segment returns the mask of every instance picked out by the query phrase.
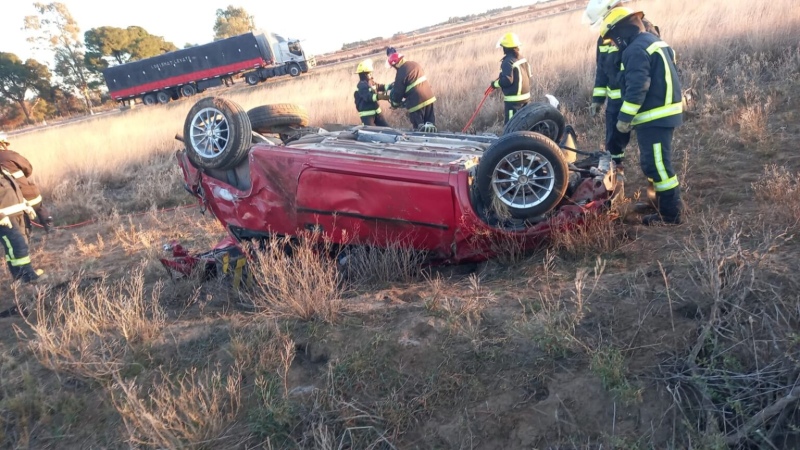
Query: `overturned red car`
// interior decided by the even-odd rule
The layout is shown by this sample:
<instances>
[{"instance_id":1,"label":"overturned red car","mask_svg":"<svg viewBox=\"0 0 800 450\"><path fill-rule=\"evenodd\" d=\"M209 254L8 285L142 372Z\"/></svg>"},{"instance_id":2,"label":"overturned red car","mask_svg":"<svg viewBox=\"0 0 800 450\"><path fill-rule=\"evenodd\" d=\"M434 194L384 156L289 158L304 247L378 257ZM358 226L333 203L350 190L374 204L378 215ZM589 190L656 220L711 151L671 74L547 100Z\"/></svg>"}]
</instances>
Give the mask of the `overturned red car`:
<instances>
[{"instance_id":1,"label":"overturned red car","mask_svg":"<svg viewBox=\"0 0 800 450\"><path fill-rule=\"evenodd\" d=\"M539 244L554 227L569 226L588 213L608 208L616 188L615 171L609 154L601 152L588 153L575 149L575 133L555 107L547 103L532 103L515 116L501 136L454 133L427 133L368 126L339 127L336 131L308 127L307 114L299 107L286 104L261 106L246 112L230 100L211 97L198 101L186 116L182 138L186 149L176 152L187 189L219 220L238 243L281 236L313 235L335 244L383 247L400 244L423 251L431 262L446 263L474 262L494 257L499 249L497 242L509 238L526 248ZM588 156L576 163L576 154Z\"/></svg>"}]
</instances>

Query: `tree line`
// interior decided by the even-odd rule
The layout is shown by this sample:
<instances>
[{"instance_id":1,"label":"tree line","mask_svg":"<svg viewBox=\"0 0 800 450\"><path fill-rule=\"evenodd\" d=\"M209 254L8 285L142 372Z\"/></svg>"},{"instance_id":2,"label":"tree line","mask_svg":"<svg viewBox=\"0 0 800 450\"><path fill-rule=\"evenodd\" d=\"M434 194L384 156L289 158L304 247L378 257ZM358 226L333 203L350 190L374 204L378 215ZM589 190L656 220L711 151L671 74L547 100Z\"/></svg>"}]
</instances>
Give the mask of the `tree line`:
<instances>
[{"instance_id":1,"label":"tree line","mask_svg":"<svg viewBox=\"0 0 800 450\"><path fill-rule=\"evenodd\" d=\"M47 51L53 58L49 65L30 58L24 61L13 53L0 51L0 129L12 128L25 123L39 123L51 118L83 114L93 114L96 107L109 100L100 90L103 85L102 70L108 67L154 56L179 49L176 45L160 36L153 35L142 27L133 25L126 28L103 26L90 29L83 33L65 4L59 2L45 3L33 3L35 14L25 17L23 29L29 33L28 40L34 48ZM230 5L225 9L217 9L213 30L214 41L256 30L254 18L243 8ZM184 49L198 44L185 43Z\"/></svg>"}]
</instances>

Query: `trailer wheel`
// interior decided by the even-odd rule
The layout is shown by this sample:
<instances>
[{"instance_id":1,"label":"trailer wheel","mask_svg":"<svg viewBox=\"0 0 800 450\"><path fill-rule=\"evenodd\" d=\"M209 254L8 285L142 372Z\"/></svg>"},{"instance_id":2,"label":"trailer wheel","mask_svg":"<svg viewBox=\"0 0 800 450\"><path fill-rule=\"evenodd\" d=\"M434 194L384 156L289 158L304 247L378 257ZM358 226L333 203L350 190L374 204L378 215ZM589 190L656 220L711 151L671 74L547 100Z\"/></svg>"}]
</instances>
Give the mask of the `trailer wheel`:
<instances>
[{"instance_id":1,"label":"trailer wheel","mask_svg":"<svg viewBox=\"0 0 800 450\"><path fill-rule=\"evenodd\" d=\"M287 127L304 127L308 125L309 119L307 111L301 106L294 104L269 104L250 109L247 113L253 130L259 133L264 134L283 133Z\"/></svg>"},{"instance_id":2,"label":"trailer wheel","mask_svg":"<svg viewBox=\"0 0 800 450\"><path fill-rule=\"evenodd\" d=\"M248 73L245 77L245 80L247 84L253 86L253 85L257 85L261 80L260 76L256 73L254 72L250 72L252 73Z\"/></svg>"},{"instance_id":3,"label":"trailer wheel","mask_svg":"<svg viewBox=\"0 0 800 450\"><path fill-rule=\"evenodd\" d=\"M195 95L196 94L196 90L194 86L189 84L186 84L181 87L180 91L182 96L186 97L190 97Z\"/></svg>"},{"instance_id":4,"label":"trailer wheel","mask_svg":"<svg viewBox=\"0 0 800 450\"><path fill-rule=\"evenodd\" d=\"M155 94L151 93L145 95L142 99L142 103L145 105L153 105L157 103L157 100Z\"/></svg>"},{"instance_id":5,"label":"trailer wheel","mask_svg":"<svg viewBox=\"0 0 800 450\"><path fill-rule=\"evenodd\" d=\"M553 209L564 197L568 184L568 168L559 148L553 141L540 134L532 132L515 132L503 136L492 144L484 153L479 163L476 180L479 193L486 206L501 215L508 213L511 217L519 219L529 219L546 213Z\"/></svg>"},{"instance_id":6,"label":"trailer wheel","mask_svg":"<svg viewBox=\"0 0 800 450\"><path fill-rule=\"evenodd\" d=\"M527 131L539 133L549 138L557 143L560 142L565 130L565 119L561 113L554 107L548 103L537 102L528 104L515 114L509 122L505 125L503 134L507 134L519 131Z\"/></svg>"},{"instance_id":7,"label":"trailer wheel","mask_svg":"<svg viewBox=\"0 0 800 450\"><path fill-rule=\"evenodd\" d=\"M165 91L159 91L156 95L157 101L161 104L168 104L171 99L171 97L169 93Z\"/></svg>"},{"instance_id":8,"label":"trailer wheel","mask_svg":"<svg viewBox=\"0 0 800 450\"><path fill-rule=\"evenodd\" d=\"M207 97L196 102L187 115L184 124L184 142L186 146L187 156L194 165L201 168L226 170L237 167L247 156L252 142L252 128L246 113L237 103L225 99L214 97Z\"/></svg>"},{"instance_id":9,"label":"trailer wheel","mask_svg":"<svg viewBox=\"0 0 800 450\"><path fill-rule=\"evenodd\" d=\"M288 69L288 73L293 77L296 77L300 75L301 71L300 66L295 63L291 63Z\"/></svg>"}]
</instances>

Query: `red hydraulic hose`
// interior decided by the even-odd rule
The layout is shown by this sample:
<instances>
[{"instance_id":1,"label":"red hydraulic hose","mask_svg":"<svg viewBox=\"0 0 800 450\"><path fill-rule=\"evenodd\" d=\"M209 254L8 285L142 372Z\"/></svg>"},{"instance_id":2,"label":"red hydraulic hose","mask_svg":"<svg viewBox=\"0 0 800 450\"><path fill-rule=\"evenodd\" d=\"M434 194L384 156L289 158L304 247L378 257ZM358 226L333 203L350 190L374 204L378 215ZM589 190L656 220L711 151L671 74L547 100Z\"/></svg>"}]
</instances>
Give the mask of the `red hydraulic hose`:
<instances>
[{"instance_id":1,"label":"red hydraulic hose","mask_svg":"<svg viewBox=\"0 0 800 450\"><path fill-rule=\"evenodd\" d=\"M489 95L493 92L494 88L489 86L485 92L484 96L477 108L463 129L461 133L465 133L470 126L485 102Z\"/></svg>"}]
</instances>

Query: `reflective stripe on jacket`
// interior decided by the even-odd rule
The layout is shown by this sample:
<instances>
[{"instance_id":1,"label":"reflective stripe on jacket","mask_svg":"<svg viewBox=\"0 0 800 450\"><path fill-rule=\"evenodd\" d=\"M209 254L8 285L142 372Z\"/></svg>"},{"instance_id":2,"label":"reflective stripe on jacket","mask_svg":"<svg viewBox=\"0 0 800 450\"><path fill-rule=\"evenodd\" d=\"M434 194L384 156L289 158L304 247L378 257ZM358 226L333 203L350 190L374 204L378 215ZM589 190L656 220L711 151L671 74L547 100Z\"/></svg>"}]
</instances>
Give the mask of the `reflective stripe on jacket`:
<instances>
[{"instance_id":1,"label":"reflective stripe on jacket","mask_svg":"<svg viewBox=\"0 0 800 450\"><path fill-rule=\"evenodd\" d=\"M354 94L355 105L360 117L370 116L379 114L382 112L379 106L377 96L378 89L376 84L372 80L368 81L362 80L358 84Z\"/></svg>"},{"instance_id":2,"label":"reflective stripe on jacket","mask_svg":"<svg viewBox=\"0 0 800 450\"><path fill-rule=\"evenodd\" d=\"M421 66L416 62L402 60L396 67L397 72L396 75L394 85L391 91L391 100L392 104L398 106L402 105L406 108L408 112L414 112L435 102L436 98L433 94L432 88Z\"/></svg>"},{"instance_id":3,"label":"reflective stripe on jacket","mask_svg":"<svg viewBox=\"0 0 800 450\"><path fill-rule=\"evenodd\" d=\"M22 213L27 209L27 205L16 181L11 173L4 168L0 168L0 219Z\"/></svg>"},{"instance_id":4,"label":"reflective stripe on jacket","mask_svg":"<svg viewBox=\"0 0 800 450\"><path fill-rule=\"evenodd\" d=\"M634 37L622 54L623 80L623 101L618 120L629 122L634 126L643 127L655 126L666 127L678 127L682 122L682 90L675 63L675 53L667 44L651 33L643 32Z\"/></svg>"}]
</instances>

